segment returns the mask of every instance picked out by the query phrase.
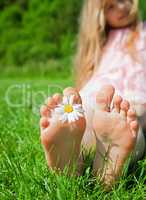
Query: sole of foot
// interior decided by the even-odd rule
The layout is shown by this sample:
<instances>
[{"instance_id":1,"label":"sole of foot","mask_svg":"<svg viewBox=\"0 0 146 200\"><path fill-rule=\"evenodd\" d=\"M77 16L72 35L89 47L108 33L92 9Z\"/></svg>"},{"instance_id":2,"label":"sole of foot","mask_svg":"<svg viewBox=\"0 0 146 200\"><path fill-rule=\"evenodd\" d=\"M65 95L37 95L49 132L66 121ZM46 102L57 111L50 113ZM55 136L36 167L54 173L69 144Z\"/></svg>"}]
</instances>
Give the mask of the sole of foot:
<instances>
[{"instance_id":1,"label":"sole of foot","mask_svg":"<svg viewBox=\"0 0 146 200\"><path fill-rule=\"evenodd\" d=\"M81 155L81 141L85 130L86 124L85 118L84 116L75 121L70 123L67 121L63 123L57 118L53 119L52 112L62 101L63 97L68 97L72 95L73 95L73 103L76 104L82 104L81 98L79 94L76 90L76 89L69 87L70 88L66 88L63 92L63 95L59 94L55 94L51 97L48 98L46 103L47 104L42 106L40 111L41 115L40 124L41 138L41 142L44 148L46 158L49 168L54 170L57 171L62 171L67 167L69 171L71 171L73 167L73 165L77 165L78 168L77 173L80 173L82 164Z\"/></svg>"},{"instance_id":2,"label":"sole of foot","mask_svg":"<svg viewBox=\"0 0 146 200\"><path fill-rule=\"evenodd\" d=\"M93 173L100 176L101 180L104 184L107 189L110 189L112 185L117 179L121 174L124 164L130 154L134 148L136 141L139 126L137 119L136 112L130 108L129 102L124 100L119 96L114 96L115 92L114 88L109 85L102 88L100 92L97 93L97 99L96 97L97 106L93 120L93 127L95 132L96 142L96 155L93 166ZM113 102L113 105L111 109L111 102Z\"/></svg>"}]
</instances>

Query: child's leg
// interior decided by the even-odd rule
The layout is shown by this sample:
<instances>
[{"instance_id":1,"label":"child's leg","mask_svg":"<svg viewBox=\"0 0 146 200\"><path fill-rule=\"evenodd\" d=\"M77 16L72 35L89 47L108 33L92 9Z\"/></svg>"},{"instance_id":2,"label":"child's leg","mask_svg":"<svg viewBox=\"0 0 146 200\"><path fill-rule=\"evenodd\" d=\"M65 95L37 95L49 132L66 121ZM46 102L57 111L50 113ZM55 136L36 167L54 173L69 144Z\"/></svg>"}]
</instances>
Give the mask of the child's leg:
<instances>
[{"instance_id":1,"label":"child's leg","mask_svg":"<svg viewBox=\"0 0 146 200\"><path fill-rule=\"evenodd\" d=\"M53 97L48 100L47 105L42 106L41 111L40 130L41 128L41 141L44 148L45 153L49 168L59 170L63 170L66 166L70 167L79 160L80 152L80 146L81 142L85 129L86 124L85 119L84 117L80 117L80 119L76 121L69 124L68 122L67 122L63 124L58 119L54 119L56 120L52 122L51 119L52 118L51 114L51 110L55 108L62 100L62 96L59 94L55 94ZM71 88L68 88L64 90L64 96L67 96L74 95L74 103L81 104L81 99L79 95L75 89Z\"/></svg>"},{"instance_id":2,"label":"child's leg","mask_svg":"<svg viewBox=\"0 0 146 200\"><path fill-rule=\"evenodd\" d=\"M128 102L122 100L121 96L116 96L113 101L114 106L110 111L109 107L114 95L114 89L111 85L103 88L100 92L97 93L97 108L95 108L95 112L93 122L93 127L95 131L97 147L96 148L96 156L94 161L93 170L95 174L99 175L106 186L110 187L115 181L121 173L122 167L129 155L133 150L135 145L138 131L138 124L136 115L135 111L131 110Z\"/></svg>"}]
</instances>

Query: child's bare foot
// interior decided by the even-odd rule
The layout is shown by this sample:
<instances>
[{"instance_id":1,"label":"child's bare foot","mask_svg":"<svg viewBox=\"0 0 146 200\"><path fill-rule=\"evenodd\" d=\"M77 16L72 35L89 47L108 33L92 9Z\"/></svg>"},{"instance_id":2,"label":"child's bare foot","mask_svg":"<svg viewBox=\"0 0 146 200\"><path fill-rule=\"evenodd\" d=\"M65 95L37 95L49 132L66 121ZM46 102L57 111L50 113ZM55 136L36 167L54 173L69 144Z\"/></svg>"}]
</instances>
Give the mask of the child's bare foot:
<instances>
[{"instance_id":1,"label":"child's bare foot","mask_svg":"<svg viewBox=\"0 0 146 200\"><path fill-rule=\"evenodd\" d=\"M116 96L113 98L114 92L114 88L111 86L105 86L97 95L97 108L94 115L93 126L97 140L97 146L96 157L94 162L93 169L94 173L100 176L102 180L107 187L111 186L121 173L123 165L134 147L136 140L138 129L138 124L135 111L131 109L128 101L124 101L120 96ZM113 100L113 104L113 108L110 109L112 98Z\"/></svg>"},{"instance_id":2,"label":"child's bare foot","mask_svg":"<svg viewBox=\"0 0 146 200\"><path fill-rule=\"evenodd\" d=\"M80 146L81 142L85 129L86 124L85 119L84 117L80 117L79 119L74 122L69 123L67 122L62 123L58 118L53 119L53 116L51 116L51 111L55 109L58 104L62 102L62 96L59 94L55 94L55 95L47 100L47 105L42 106L41 111L40 130L41 128L41 141L44 148L46 157L48 164L48 166L52 169L59 170L63 170L66 166L71 167L74 163L79 162L78 160L80 155ZM79 95L75 89L73 88L66 88L63 93L65 97L66 96L74 95L73 99L73 103L77 104L81 104L81 99Z\"/></svg>"}]
</instances>

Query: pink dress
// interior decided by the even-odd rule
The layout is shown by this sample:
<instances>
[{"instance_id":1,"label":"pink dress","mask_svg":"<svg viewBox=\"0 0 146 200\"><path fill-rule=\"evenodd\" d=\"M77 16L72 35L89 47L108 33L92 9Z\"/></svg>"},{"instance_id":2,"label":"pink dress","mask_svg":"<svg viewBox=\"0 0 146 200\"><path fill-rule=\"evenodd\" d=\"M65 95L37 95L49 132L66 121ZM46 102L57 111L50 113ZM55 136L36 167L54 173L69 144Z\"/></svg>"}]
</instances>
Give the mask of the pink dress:
<instances>
[{"instance_id":1,"label":"pink dress","mask_svg":"<svg viewBox=\"0 0 146 200\"><path fill-rule=\"evenodd\" d=\"M127 40L127 35L130 31L128 28L124 29L112 30L109 35L108 41L104 49L101 61L98 67L98 70L95 69L95 71L92 77L80 92L80 96L81 95L86 118L86 130L83 139L84 144L88 145L92 144L92 142L95 138L94 133L92 127L92 120L93 114L96 106L96 96L98 91L105 85L110 84L114 86L116 91L116 94L121 95L124 99L140 104L146 104L146 23L140 30L135 45L136 59L128 53L125 44ZM145 145L144 136L140 130L139 132L134 152L135 159L140 158L144 151Z\"/></svg>"},{"instance_id":2,"label":"pink dress","mask_svg":"<svg viewBox=\"0 0 146 200\"><path fill-rule=\"evenodd\" d=\"M114 86L116 90L116 94L120 95L125 99L133 102L142 104L146 104L146 22L141 28L139 32L138 37L135 43L136 59L128 53L128 51L125 46L124 46L127 40L127 34L131 31L127 28L123 29L112 30L109 35L108 41L104 49L103 55L100 63L98 68L98 72L96 69L92 77L80 92L83 100L83 104L86 108L93 109L95 105L96 94L100 89L103 85L110 84Z\"/></svg>"}]
</instances>

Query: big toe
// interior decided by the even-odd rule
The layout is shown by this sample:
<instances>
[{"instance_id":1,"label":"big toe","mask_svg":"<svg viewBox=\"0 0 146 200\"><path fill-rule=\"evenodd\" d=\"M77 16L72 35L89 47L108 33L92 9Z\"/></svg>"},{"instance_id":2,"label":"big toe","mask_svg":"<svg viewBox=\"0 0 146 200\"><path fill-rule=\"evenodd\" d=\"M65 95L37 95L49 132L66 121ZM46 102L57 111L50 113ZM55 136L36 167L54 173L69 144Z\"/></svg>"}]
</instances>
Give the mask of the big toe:
<instances>
[{"instance_id":1,"label":"big toe","mask_svg":"<svg viewBox=\"0 0 146 200\"><path fill-rule=\"evenodd\" d=\"M98 106L99 109L104 111L108 111L108 112L110 111L110 107L114 94L115 90L113 86L109 85L107 85L102 88L101 89L97 94L96 98L96 102Z\"/></svg>"},{"instance_id":2,"label":"big toe","mask_svg":"<svg viewBox=\"0 0 146 200\"><path fill-rule=\"evenodd\" d=\"M139 126L136 113L134 110L130 109L129 110L127 116L129 124L130 124L131 132L132 130L133 137L137 137L137 133L138 133Z\"/></svg>"},{"instance_id":3,"label":"big toe","mask_svg":"<svg viewBox=\"0 0 146 200\"><path fill-rule=\"evenodd\" d=\"M114 97L113 103L114 107L113 108L113 112L121 113L120 112L120 106L122 101L122 97L117 95L117 96Z\"/></svg>"}]
</instances>

